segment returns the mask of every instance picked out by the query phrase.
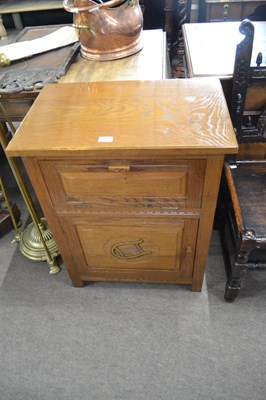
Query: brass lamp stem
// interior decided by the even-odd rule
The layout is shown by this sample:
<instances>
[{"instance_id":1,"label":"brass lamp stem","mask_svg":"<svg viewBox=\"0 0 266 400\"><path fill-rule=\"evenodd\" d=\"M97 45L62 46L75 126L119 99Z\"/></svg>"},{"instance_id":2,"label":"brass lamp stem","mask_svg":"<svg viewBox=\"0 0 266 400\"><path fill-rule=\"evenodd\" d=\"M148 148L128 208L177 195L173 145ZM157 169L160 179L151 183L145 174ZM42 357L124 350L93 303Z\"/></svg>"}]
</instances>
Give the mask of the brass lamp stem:
<instances>
[{"instance_id":1,"label":"brass lamp stem","mask_svg":"<svg viewBox=\"0 0 266 400\"><path fill-rule=\"evenodd\" d=\"M11 205L7 194L2 180L0 176L0 188L3 194L11 219L15 232L16 232L15 237L12 241L12 243L19 242L21 237L21 234L18 228L15 217L13 213Z\"/></svg>"},{"instance_id":2,"label":"brass lamp stem","mask_svg":"<svg viewBox=\"0 0 266 400\"><path fill-rule=\"evenodd\" d=\"M13 133L14 135L16 131L15 127L9 117L4 107L0 101L0 107L3 114L11 129Z\"/></svg>"},{"instance_id":3,"label":"brass lamp stem","mask_svg":"<svg viewBox=\"0 0 266 400\"><path fill-rule=\"evenodd\" d=\"M27 187L25 183L21 172L14 158L11 158L6 155L9 164L20 191L26 205L33 221L40 236L40 239L47 257L47 261L50 266L50 273L53 274L59 272L61 268L57 264L54 257L51 255L46 243L43 237L43 222L39 217L36 210ZM3 150L5 151L8 144L8 140L7 139L3 128L0 123L0 140Z\"/></svg>"}]
</instances>

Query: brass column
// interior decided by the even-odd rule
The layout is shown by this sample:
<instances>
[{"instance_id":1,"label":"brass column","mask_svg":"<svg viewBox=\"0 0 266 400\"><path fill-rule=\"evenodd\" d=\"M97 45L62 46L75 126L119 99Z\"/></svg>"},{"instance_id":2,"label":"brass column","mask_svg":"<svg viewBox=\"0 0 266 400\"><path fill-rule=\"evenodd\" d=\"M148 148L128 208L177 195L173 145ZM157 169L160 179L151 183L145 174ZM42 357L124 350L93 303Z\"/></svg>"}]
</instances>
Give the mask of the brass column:
<instances>
[{"instance_id":1,"label":"brass column","mask_svg":"<svg viewBox=\"0 0 266 400\"><path fill-rule=\"evenodd\" d=\"M52 233L49 228L46 219L39 217L29 191L24 181L24 179L15 159L11 158L6 155L9 164L20 191L33 222L26 227L20 237L20 249L23 255L33 260L40 260L47 261L50 267L50 274L57 274L61 269L58 265L56 259L59 253L57 246ZM8 142L2 125L0 123L0 142L5 153ZM15 133L15 129L12 123L8 118L2 104L0 102L0 107L6 118L14 134Z\"/></svg>"}]
</instances>

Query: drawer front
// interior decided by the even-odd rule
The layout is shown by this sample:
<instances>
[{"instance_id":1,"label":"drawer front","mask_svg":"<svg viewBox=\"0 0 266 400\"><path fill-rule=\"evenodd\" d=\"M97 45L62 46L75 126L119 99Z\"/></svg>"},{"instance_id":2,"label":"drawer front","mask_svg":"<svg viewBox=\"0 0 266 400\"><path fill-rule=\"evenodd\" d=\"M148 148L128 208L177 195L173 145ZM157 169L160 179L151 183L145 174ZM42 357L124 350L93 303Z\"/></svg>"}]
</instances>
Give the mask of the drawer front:
<instances>
[{"instance_id":1,"label":"drawer front","mask_svg":"<svg viewBox=\"0 0 266 400\"><path fill-rule=\"evenodd\" d=\"M47 184L53 202L59 210L66 209L85 208L89 211L110 211L114 210L123 211L133 210L146 212L150 210L171 211L177 211L184 208L199 208L201 204L201 196L203 188L206 160L186 160L171 164L150 165L144 164L114 162L100 165L76 164L68 164L61 162L52 163L47 161L43 162L42 167L45 171L44 176L48 177Z\"/></svg>"},{"instance_id":2,"label":"drawer front","mask_svg":"<svg viewBox=\"0 0 266 400\"><path fill-rule=\"evenodd\" d=\"M241 3L237 3L225 2L227 3L214 4L208 5L208 15L207 20L211 22L220 21L241 20L242 9L242 5Z\"/></svg>"},{"instance_id":3,"label":"drawer front","mask_svg":"<svg viewBox=\"0 0 266 400\"><path fill-rule=\"evenodd\" d=\"M81 280L105 280L126 281L167 282L177 283L181 277L188 282L192 279L193 264L198 226L198 219L185 219L158 217L135 218L131 217L123 218L117 218L110 216L100 218L96 216L89 218L61 215L61 222L68 241L69 247L73 252Z\"/></svg>"}]
</instances>

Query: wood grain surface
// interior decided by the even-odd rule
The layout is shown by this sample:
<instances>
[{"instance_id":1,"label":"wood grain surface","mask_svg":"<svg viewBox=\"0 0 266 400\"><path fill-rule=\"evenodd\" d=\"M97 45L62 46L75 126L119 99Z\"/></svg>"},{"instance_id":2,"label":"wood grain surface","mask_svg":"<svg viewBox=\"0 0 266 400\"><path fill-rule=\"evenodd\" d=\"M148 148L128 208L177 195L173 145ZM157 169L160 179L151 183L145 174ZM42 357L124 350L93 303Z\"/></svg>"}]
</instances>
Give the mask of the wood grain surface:
<instances>
[{"instance_id":1,"label":"wood grain surface","mask_svg":"<svg viewBox=\"0 0 266 400\"><path fill-rule=\"evenodd\" d=\"M207 79L146 81L101 82L53 85L47 85L40 94L20 126L15 137L8 146L7 151L8 156L49 156L72 155L77 152L81 155L92 151L147 150L156 149L172 151L186 154L214 154L235 153L237 149L237 144L221 86L219 80L214 78Z\"/></svg>"}]
</instances>

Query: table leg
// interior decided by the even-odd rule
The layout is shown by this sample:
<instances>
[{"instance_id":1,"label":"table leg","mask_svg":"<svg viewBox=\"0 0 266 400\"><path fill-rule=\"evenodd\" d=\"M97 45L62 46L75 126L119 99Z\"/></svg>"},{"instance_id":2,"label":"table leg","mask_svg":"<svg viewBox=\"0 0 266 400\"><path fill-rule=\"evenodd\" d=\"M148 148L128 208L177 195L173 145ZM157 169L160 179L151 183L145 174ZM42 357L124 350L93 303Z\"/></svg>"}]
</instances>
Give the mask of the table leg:
<instances>
[{"instance_id":1,"label":"table leg","mask_svg":"<svg viewBox=\"0 0 266 400\"><path fill-rule=\"evenodd\" d=\"M23 23L21 17L19 13L12 13L12 16L16 30L22 30L23 28Z\"/></svg>"},{"instance_id":2,"label":"table leg","mask_svg":"<svg viewBox=\"0 0 266 400\"><path fill-rule=\"evenodd\" d=\"M4 39L8 38L7 37L7 32L4 26L2 16L0 13L0 36L1 40Z\"/></svg>"}]
</instances>

